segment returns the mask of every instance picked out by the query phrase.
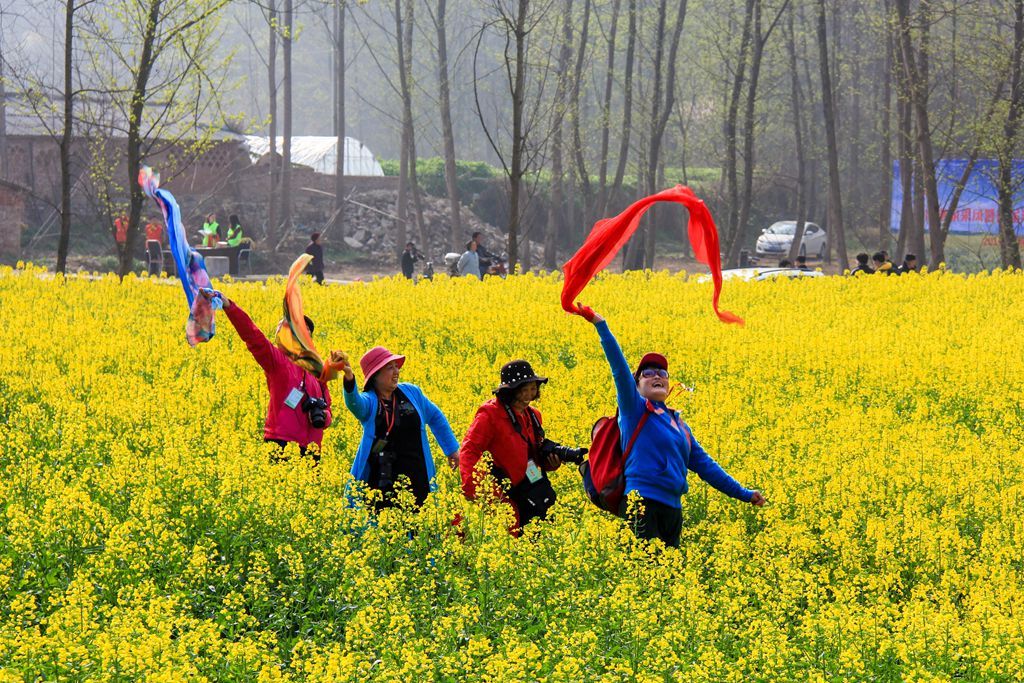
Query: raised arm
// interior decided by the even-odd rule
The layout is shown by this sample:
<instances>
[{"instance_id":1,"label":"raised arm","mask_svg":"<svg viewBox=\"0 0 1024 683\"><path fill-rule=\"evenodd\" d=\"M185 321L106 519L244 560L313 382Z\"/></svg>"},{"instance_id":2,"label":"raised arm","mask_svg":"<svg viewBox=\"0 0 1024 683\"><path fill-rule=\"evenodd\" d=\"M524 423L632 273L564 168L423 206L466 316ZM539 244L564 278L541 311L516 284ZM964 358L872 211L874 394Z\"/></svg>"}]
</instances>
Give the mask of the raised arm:
<instances>
[{"instance_id":1,"label":"raised arm","mask_svg":"<svg viewBox=\"0 0 1024 683\"><path fill-rule=\"evenodd\" d=\"M616 389L618 407L621 414L630 417L635 417L641 414L645 408L645 402L639 394L632 372L619 344L611 332L605 319L588 307L580 306L580 313L583 317L593 324L597 330L607 359L611 369Z\"/></svg>"},{"instance_id":2,"label":"raised arm","mask_svg":"<svg viewBox=\"0 0 1024 683\"><path fill-rule=\"evenodd\" d=\"M255 325L245 311L240 308L237 304L224 298L223 310L251 354L264 371L269 372L282 360L283 355Z\"/></svg>"}]
</instances>

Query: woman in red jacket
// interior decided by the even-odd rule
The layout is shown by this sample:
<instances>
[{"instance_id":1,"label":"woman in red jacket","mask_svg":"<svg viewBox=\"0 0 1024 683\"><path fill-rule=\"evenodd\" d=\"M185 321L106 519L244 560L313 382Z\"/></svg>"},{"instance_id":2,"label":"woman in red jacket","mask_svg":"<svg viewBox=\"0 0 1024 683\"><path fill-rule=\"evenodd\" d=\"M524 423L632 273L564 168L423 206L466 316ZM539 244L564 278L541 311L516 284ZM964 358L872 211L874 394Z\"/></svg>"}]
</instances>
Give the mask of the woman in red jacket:
<instances>
[{"instance_id":1,"label":"woman in red jacket","mask_svg":"<svg viewBox=\"0 0 1024 683\"><path fill-rule=\"evenodd\" d=\"M555 493L545 472L557 470L562 461L580 462L587 449L574 449L561 446L545 438L540 412L529 404L540 397L540 385L547 382L547 378L536 375L529 363L523 360L515 360L504 365L500 371L501 385L493 391L497 396L480 406L462 443L458 458L464 494L471 499L476 498L478 486L486 475L490 474L496 482L504 483L509 487L507 494L496 485L493 494L501 502L510 505L515 515L514 533L535 517L544 518L555 499ZM477 466L484 451L490 452L493 462L490 472L482 471Z\"/></svg>"}]
</instances>

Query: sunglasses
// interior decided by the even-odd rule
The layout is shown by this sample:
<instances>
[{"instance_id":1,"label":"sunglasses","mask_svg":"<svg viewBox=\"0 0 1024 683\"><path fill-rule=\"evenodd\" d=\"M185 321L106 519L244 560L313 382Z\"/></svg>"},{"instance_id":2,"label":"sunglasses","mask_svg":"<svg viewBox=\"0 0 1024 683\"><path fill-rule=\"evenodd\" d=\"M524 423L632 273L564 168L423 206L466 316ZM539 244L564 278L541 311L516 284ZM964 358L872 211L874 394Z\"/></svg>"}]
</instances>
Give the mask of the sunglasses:
<instances>
[{"instance_id":1,"label":"sunglasses","mask_svg":"<svg viewBox=\"0 0 1024 683\"><path fill-rule=\"evenodd\" d=\"M651 378L658 377L667 379L670 376L667 370L660 368L645 368L641 373L641 377L646 378Z\"/></svg>"}]
</instances>

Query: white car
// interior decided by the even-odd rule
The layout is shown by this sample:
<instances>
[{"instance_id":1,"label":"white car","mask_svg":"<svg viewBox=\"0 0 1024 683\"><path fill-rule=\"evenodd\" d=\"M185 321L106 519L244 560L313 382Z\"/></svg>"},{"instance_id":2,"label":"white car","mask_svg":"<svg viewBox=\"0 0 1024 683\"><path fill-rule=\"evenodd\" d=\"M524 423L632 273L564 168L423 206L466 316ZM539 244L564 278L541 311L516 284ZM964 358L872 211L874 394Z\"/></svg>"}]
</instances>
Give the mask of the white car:
<instances>
[{"instance_id":1,"label":"white car","mask_svg":"<svg viewBox=\"0 0 1024 683\"><path fill-rule=\"evenodd\" d=\"M727 269L722 272L723 280L761 281L784 277L789 278L824 277L823 272L810 270L802 270L795 268L778 268L753 267L749 268L743 268ZM702 273L691 278L695 282L708 282L712 279L710 274Z\"/></svg>"},{"instance_id":2,"label":"white car","mask_svg":"<svg viewBox=\"0 0 1024 683\"><path fill-rule=\"evenodd\" d=\"M780 221L763 230L756 243L756 256L784 258L788 255L796 230L796 221ZM827 236L824 230L814 223L806 222L798 254L802 256L813 256L823 260L827 247Z\"/></svg>"}]
</instances>

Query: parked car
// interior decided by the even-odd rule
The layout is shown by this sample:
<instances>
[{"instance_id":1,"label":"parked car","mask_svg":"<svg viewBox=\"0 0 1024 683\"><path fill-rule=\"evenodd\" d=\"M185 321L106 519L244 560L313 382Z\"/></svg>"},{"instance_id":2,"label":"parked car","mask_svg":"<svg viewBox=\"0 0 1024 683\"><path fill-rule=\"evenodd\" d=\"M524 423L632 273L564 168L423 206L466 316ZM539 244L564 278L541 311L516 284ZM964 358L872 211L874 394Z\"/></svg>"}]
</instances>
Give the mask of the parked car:
<instances>
[{"instance_id":1,"label":"parked car","mask_svg":"<svg viewBox=\"0 0 1024 683\"><path fill-rule=\"evenodd\" d=\"M723 270L723 282L733 279L747 281L761 281L783 277L789 278L824 277L823 272L810 270L802 270L795 268L779 268L752 267L748 268L739 268ZM695 276L691 279L695 282L707 282L711 280L710 274L702 273Z\"/></svg>"},{"instance_id":2,"label":"parked car","mask_svg":"<svg viewBox=\"0 0 1024 683\"><path fill-rule=\"evenodd\" d=\"M774 257L783 258L789 253L794 237L796 229L796 221L780 221L763 230L756 243L756 256L761 257ZM798 254L804 256L812 256L823 260L827 247L827 236L824 230L814 223L806 222Z\"/></svg>"}]
</instances>

